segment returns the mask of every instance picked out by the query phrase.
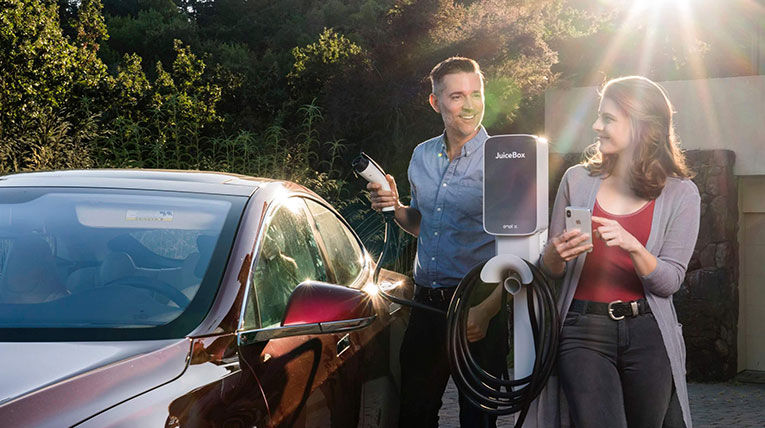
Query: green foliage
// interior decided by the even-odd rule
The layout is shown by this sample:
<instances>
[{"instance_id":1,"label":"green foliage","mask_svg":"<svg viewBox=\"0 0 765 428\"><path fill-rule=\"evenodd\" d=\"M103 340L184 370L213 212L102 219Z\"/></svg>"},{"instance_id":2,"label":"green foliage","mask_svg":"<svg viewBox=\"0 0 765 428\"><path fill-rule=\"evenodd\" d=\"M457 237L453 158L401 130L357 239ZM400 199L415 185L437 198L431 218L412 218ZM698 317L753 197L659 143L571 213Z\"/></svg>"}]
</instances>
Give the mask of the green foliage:
<instances>
[{"instance_id":1,"label":"green foliage","mask_svg":"<svg viewBox=\"0 0 765 428\"><path fill-rule=\"evenodd\" d=\"M343 36L337 33L332 29L325 28L319 36L318 41L310 44L304 47L296 47L291 51L295 59L293 66L293 70L287 77L297 78L306 73L308 68L312 69L326 65L337 64L348 60L361 54L361 48Z\"/></svg>"},{"instance_id":2,"label":"green foliage","mask_svg":"<svg viewBox=\"0 0 765 428\"><path fill-rule=\"evenodd\" d=\"M101 57L110 68L117 65L124 54L135 53L142 57L146 64L156 64L159 60L165 64L171 64L175 56L174 45L174 40L183 40L187 42L196 44L196 38L197 31L195 23L179 10L172 0L158 0L154 1L137 1L134 7L127 7L123 6L115 9L115 5L108 5L105 19L110 37L101 52ZM127 15L114 15L109 12L123 12Z\"/></svg>"},{"instance_id":3,"label":"green foliage","mask_svg":"<svg viewBox=\"0 0 765 428\"><path fill-rule=\"evenodd\" d=\"M107 82L103 65L95 55L99 40L105 37L103 23L99 24L100 2L83 2L83 10L76 16L79 24L77 40L73 41L64 35L60 26L57 4L51 2L7 0L0 5L0 107L0 171L7 172L12 171L86 166L90 165L89 152L90 146L104 131L97 126L97 117L91 112L100 110L99 94Z\"/></svg>"},{"instance_id":4,"label":"green foliage","mask_svg":"<svg viewBox=\"0 0 765 428\"><path fill-rule=\"evenodd\" d=\"M380 223L360 198L362 185L350 177L350 159L361 149L371 154L399 179L401 195L407 195L405 171L413 146L442 130L441 120L426 103L429 87L424 78L435 63L453 54L477 58L487 77L486 123L491 133L539 130L541 95L559 76L553 70L558 54L550 45L572 34L582 38L592 33L592 18L565 6L567 0L479 0L460 2L448 0L131 0L42 0L0 0L0 172L36 169L103 167L129 167L215 170L286 179L306 185L346 211L372 245L380 240ZM402 248L414 249L405 239Z\"/></svg>"},{"instance_id":5,"label":"green foliage","mask_svg":"<svg viewBox=\"0 0 765 428\"><path fill-rule=\"evenodd\" d=\"M56 6L40 2L30 2L18 0L5 1L0 10L0 68L3 72L0 76L0 101L3 107L0 111L0 121L4 128L19 124L24 118L37 117L46 106L63 107L70 101L68 96L73 86L73 77L78 71L74 60L76 49L63 36L59 27ZM34 21L38 25L29 25Z\"/></svg>"},{"instance_id":6,"label":"green foliage","mask_svg":"<svg viewBox=\"0 0 765 428\"><path fill-rule=\"evenodd\" d=\"M489 128L506 128L508 122L511 122L520 106L522 99L522 92L514 80L508 77L501 76L485 82L485 104L484 125Z\"/></svg>"},{"instance_id":7,"label":"green foliage","mask_svg":"<svg viewBox=\"0 0 765 428\"><path fill-rule=\"evenodd\" d=\"M328 89L340 79L345 80L346 75L365 72L369 65L369 60L359 46L330 28L324 28L316 41L303 47L296 47L291 50L294 60L291 72L287 76L288 81L293 90L293 97L297 100L311 99L325 94Z\"/></svg>"},{"instance_id":8,"label":"green foliage","mask_svg":"<svg viewBox=\"0 0 765 428\"><path fill-rule=\"evenodd\" d=\"M4 173L28 170L43 170L85 168L89 168L93 166L89 152L92 145L99 137L99 131L95 115L80 120L79 126L75 128L66 115L54 114L50 110L41 112L35 117L22 120L14 129L14 134L5 136L0 143L0 172Z\"/></svg>"},{"instance_id":9,"label":"green foliage","mask_svg":"<svg viewBox=\"0 0 765 428\"><path fill-rule=\"evenodd\" d=\"M98 52L100 41L108 39L107 29L105 24L103 15L101 14L102 6L101 2L97 0L83 0L80 4L77 15L75 27L77 38L77 44L87 51Z\"/></svg>"}]
</instances>

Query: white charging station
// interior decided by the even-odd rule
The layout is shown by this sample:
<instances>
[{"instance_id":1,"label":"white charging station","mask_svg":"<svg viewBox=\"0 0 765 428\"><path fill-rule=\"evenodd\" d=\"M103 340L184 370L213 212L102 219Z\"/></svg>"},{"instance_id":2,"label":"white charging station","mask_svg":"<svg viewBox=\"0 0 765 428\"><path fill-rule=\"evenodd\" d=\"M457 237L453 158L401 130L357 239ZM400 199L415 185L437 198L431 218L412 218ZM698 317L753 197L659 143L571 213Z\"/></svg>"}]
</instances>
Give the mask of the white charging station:
<instances>
[{"instance_id":1,"label":"white charging station","mask_svg":"<svg viewBox=\"0 0 765 428\"><path fill-rule=\"evenodd\" d=\"M547 240L548 224L548 145L546 140L532 135L516 134L489 137L484 146L483 220L485 232L496 236L496 255L486 263L480 274L481 281L489 283L502 283L508 292L513 295L513 321L514 379L521 379L531 374L534 366L535 352L527 303L528 294L525 285L532 283L532 273L523 259L533 262L537 261ZM532 417L524 422L523 427L535 425Z\"/></svg>"}]
</instances>

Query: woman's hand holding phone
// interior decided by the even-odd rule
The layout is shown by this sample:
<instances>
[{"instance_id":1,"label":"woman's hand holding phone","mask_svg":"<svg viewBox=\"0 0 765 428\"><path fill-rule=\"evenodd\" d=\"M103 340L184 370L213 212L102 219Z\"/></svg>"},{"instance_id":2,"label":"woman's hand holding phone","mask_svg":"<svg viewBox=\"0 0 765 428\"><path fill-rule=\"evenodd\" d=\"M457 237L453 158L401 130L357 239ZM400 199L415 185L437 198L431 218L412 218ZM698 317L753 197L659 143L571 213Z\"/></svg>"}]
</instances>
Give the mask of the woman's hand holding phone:
<instances>
[{"instance_id":1,"label":"woman's hand holding phone","mask_svg":"<svg viewBox=\"0 0 765 428\"><path fill-rule=\"evenodd\" d=\"M552 238L544 249L542 262L552 274L557 276L562 274L565 269L565 263L577 257L582 253L591 251L593 247L590 233L591 229L590 215L588 209L580 209L572 207L566 207L566 230L562 233ZM583 224L588 230L582 231L580 228Z\"/></svg>"},{"instance_id":2,"label":"woman's hand holding phone","mask_svg":"<svg viewBox=\"0 0 765 428\"><path fill-rule=\"evenodd\" d=\"M584 233L578 229L564 231L562 234L552 238L551 243L545 250L545 254L549 252L554 260L562 262L567 262L575 258L585 252L590 251L593 247L588 233Z\"/></svg>"}]
</instances>

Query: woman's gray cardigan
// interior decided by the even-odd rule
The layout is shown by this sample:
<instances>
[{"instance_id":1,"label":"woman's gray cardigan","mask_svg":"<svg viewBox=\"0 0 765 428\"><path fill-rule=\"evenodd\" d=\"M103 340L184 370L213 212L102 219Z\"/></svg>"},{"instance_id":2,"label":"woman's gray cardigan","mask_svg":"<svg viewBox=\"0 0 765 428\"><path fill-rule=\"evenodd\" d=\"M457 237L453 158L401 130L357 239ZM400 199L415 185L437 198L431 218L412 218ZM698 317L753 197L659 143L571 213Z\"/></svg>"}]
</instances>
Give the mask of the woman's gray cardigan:
<instances>
[{"instance_id":1,"label":"woman's gray cardigan","mask_svg":"<svg viewBox=\"0 0 765 428\"><path fill-rule=\"evenodd\" d=\"M689 179L668 178L660 195L656 200L649 238L646 244L647 250L657 258L657 265L654 271L641 278L646 298L658 324L670 361L676 393L682 408L683 417L687 428L692 427L685 374L685 345L671 296L680 288L697 239L700 213L700 198L697 186ZM549 230L549 237L557 236L564 231L564 210L566 206L585 207L593 209L602 177L590 175L583 165L577 165L567 170L563 177L555 200ZM536 411L538 427L569 426L568 407L562 392L559 388L557 375L553 375L530 412L530 418ZM571 304L586 257L586 253L567 263L558 301L558 310L563 320Z\"/></svg>"}]
</instances>

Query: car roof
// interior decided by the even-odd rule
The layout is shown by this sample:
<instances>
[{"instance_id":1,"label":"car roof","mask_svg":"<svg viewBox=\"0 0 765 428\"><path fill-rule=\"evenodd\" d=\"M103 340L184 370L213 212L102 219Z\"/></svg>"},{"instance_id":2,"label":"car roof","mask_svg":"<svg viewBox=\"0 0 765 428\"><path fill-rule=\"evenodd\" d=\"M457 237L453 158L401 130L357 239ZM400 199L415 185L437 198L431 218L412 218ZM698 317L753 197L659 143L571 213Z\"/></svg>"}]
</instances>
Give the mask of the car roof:
<instances>
[{"instance_id":1,"label":"car roof","mask_svg":"<svg viewBox=\"0 0 765 428\"><path fill-rule=\"evenodd\" d=\"M132 189L205 193L239 196L250 196L259 188L275 180L247 176L230 173L199 171L161 170L129 169L95 169L93 170L72 170L22 173L0 176L0 187L72 187Z\"/></svg>"}]
</instances>

